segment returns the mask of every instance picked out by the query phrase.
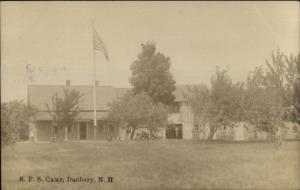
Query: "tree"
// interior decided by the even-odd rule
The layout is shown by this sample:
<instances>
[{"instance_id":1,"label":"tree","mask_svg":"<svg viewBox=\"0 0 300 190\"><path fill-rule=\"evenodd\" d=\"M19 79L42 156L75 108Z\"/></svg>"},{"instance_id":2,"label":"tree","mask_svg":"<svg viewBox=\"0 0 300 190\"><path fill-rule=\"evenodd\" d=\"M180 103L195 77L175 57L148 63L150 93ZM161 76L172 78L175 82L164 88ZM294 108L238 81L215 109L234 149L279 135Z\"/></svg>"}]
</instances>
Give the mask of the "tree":
<instances>
[{"instance_id":1,"label":"tree","mask_svg":"<svg viewBox=\"0 0 300 190\"><path fill-rule=\"evenodd\" d=\"M48 104L46 104L47 111L53 121L53 125L55 133L55 138L57 139L59 132L63 129L65 129L65 140L67 140L67 132L75 121L75 117L78 115L80 110L79 105L82 94L78 91L73 89L65 88L64 87L63 94L64 95L62 98L58 97L57 93L52 96L51 101L52 107Z\"/></svg>"},{"instance_id":2,"label":"tree","mask_svg":"<svg viewBox=\"0 0 300 190\"><path fill-rule=\"evenodd\" d=\"M212 139L215 133L219 128L224 127L233 127L235 122L240 121L242 116L241 111L241 105L243 90L243 83L232 83L232 82L227 70L220 70L218 66L214 75L211 80L211 87L210 89L204 85L198 88L190 89L189 92L190 96L188 97L191 101L195 117L197 121L195 122L201 122L209 125L210 131L208 139Z\"/></svg>"},{"instance_id":3,"label":"tree","mask_svg":"<svg viewBox=\"0 0 300 190\"><path fill-rule=\"evenodd\" d=\"M232 83L232 82L227 70L220 70L217 66L216 74L212 78L211 83L210 102L209 100L208 110L209 116L208 114L210 128L210 132L209 139L212 139L213 135L219 128L224 127L233 127L236 121L240 121L241 117L240 111L240 107L242 95L243 83Z\"/></svg>"},{"instance_id":4,"label":"tree","mask_svg":"<svg viewBox=\"0 0 300 190\"><path fill-rule=\"evenodd\" d=\"M268 131L273 139L277 138L277 134L280 128L284 126L284 121L289 121L295 113L295 109L293 109L293 98L294 90L297 78L297 70L296 68L297 58L292 55L287 56L278 49L276 53L272 52L271 61L267 60L265 67L260 66L250 73L247 80L246 96L247 104L247 120L253 124L257 129Z\"/></svg>"},{"instance_id":5,"label":"tree","mask_svg":"<svg viewBox=\"0 0 300 190\"><path fill-rule=\"evenodd\" d=\"M168 105L172 104L175 98L176 97L172 94L176 89L172 74L170 72L170 58L166 56L159 52L156 52L156 48L154 43L149 43L145 44L142 44L142 52L138 56L137 60L135 60L131 66L132 74L130 81L133 86L133 91L135 95L139 93L144 92L149 96L150 96L155 103L159 102Z\"/></svg>"},{"instance_id":6,"label":"tree","mask_svg":"<svg viewBox=\"0 0 300 190\"><path fill-rule=\"evenodd\" d=\"M295 116L297 123L299 123L300 125L300 54L299 54L297 59L295 60L298 73L297 80L295 83L294 88L294 105L296 112Z\"/></svg>"},{"instance_id":7,"label":"tree","mask_svg":"<svg viewBox=\"0 0 300 190\"><path fill-rule=\"evenodd\" d=\"M244 95L244 103L243 107L245 108L244 116L245 115L244 119L255 127L255 135L257 138L257 131L265 131L272 135L270 136L274 138L279 126L283 125L283 120L284 112L282 108L282 98L279 93L276 92L277 88L269 88L264 85L264 80L265 74L262 67L257 67L254 71L249 74L246 83L246 87Z\"/></svg>"},{"instance_id":8,"label":"tree","mask_svg":"<svg viewBox=\"0 0 300 190\"><path fill-rule=\"evenodd\" d=\"M295 57L291 54L290 56L286 56L286 55L278 49L276 53L272 52L271 61L266 60L266 67L263 73L261 83L266 88L272 89L273 93L274 93L281 98L282 107L284 114L284 119L288 121L293 113L293 102L294 86L296 82L297 78L297 69L296 67L297 57Z\"/></svg>"},{"instance_id":9,"label":"tree","mask_svg":"<svg viewBox=\"0 0 300 190\"><path fill-rule=\"evenodd\" d=\"M21 100L21 101L16 100L6 103L1 103L1 145L12 145L16 143L20 138L20 136L24 136L28 135L28 127L30 119L30 118L35 116L37 112L37 110L35 107L27 105Z\"/></svg>"},{"instance_id":10,"label":"tree","mask_svg":"<svg viewBox=\"0 0 300 190\"><path fill-rule=\"evenodd\" d=\"M146 127L150 132L150 136L154 136L155 131L157 130L159 126L165 126L167 121L167 111L164 105L160 103L154 103L152 99L148 95L144 93L134 95L134 94L130 92L114 101L110 106L110 110L107 119L114 122L120 126L124 126L126 129L126 131L131 131L130 138L132 140L134 136L135 132L137 128Z\"/></svg>"}]
</instances>

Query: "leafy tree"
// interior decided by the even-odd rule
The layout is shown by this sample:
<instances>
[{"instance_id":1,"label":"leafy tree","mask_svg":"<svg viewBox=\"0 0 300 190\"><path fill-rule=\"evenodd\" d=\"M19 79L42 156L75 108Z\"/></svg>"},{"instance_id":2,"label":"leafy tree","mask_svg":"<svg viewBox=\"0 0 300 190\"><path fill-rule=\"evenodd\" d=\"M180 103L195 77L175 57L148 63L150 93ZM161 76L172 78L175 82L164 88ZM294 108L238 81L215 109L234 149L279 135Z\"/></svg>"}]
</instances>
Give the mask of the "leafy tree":
<instances>
[{"instance_id":1,"label":"leafy tree","mask_svg":"<svg viewBox=\"0 0 300 190\"><path fill-rule=\"evenodd\" d=\"M160 103L154 103L152 99L148 95L144 93L134 95L130 92L114 101L110 106L110 110L107 119L113 121L119 125L125 127L127 131L131 130L130 139L132 140L134 136L135 132L137 128L145 127L149 129L151 137L152 137L160 125L162 127L166 125L167 119L167 111L164 105Z\"/></svg>"},{"instance_id":2,"label":"leafy tree","mask_svg":"<svg viewBox=\"0 0 300 190\"><path fill-rule=\"evenodd\" d=\"M139 93L144 92L149 96L150 96L155 103L158 102L168 105L172 104L175 98L173 94L172 94L175 90L175 82L172 75L169 70L170 70L170 58L166 56L159 52L156 52L156 48L154 43L149 43L145 44L142 44L142 52L138 56L137 60L135 60L131 66L132 74L130 81L133 86L133 91L135 95Z\"/></svg>"},{"instance_id":3,"label":"leafy tree","mask_svg":"<svg viewBox=\"0 0 300 190\"><path fill-rule=\"evenodd\" d=\"M243 83L232 83L232 82L227 70L220 70L217 67L216 74L212 78L211 83L210 102L208 107L210 131L209 139L211 139L217 130L222 127L233 127L236 122L241 120L240 108L242 95Z\"/></svg>"},{"instance_id":4,"label":"leafy tree","mask_svg":"<svg viewBox=\"0 0 300 190\"><path fill-rule=\"evenodd\" d=\"M276 92L277 88L269 88L265 86L263 81L265 76L264 72L261 67L257 67L253 72L251 72L248 76L246 83L246 89L244 95L244 103L243 107L245 108L244 119L252 124L255 128L255 133L257 137L257 131L265 131L270 133L273 138L275 133L278 129L278 127L282 125L283 120L284 112L282 108L282 98L279 93Z\"/></svg>"},{"instance_id":5,"label":"leafy tree","mask_svg":"<svg viewBox=\"0 0 300 190\"><path fill-rule=\"evenodd\" d=\"M30 118L35 116L37 112L36 108L32 106L26 105L22 100L20 101L16 100L6 103L1 103L1 145L12 145L16 143L19 139L21 135L24 136L28 135L28 127L30 119Z\"/></svg>"},{"instance_id":6,"label":"leafy tree","mask_svg":"<svg viewBox=\"0 0 300 190\"><path fill-rule=\"evenodd\" d=\"M35 106L31 105L28 105L24 104L22 115L23 119L22 120L21 127L19 129L19 136L20 140L25 140L29 139L29 123L36 120L37 114L38 114L38 110Z\"/></svg>"},{"instance_id":7,"label":"leafy tree","mask_svg":"<svg viewBox=\"0 0 300 190\"><path fill-rule=\"evenodd\" d=\"M47 111L53 121L53 125L56 139L57 139L59 132L63 129L65 129L65 139L67 139L67 132L75 121L75 117L78 115L80 110L79 105L82 94L78 91L73 89L65 88L64 88L63 92L63 96L62 98L58 97L57 93L53 95L51 99L51 104L53 105L46 104Z\"/></svg>"},{"instance_id":8,"label":"leafy tree","mask_svg":"<svg viewBox=\"0 0 300 190\"><path fill-rule=\"evenodd\" d=\"M208 139L212 139L212 138L217 130L222 127L233 127L235 122L240 121L242 116L241 111L241 105L243 90L243 83L232 83L232 82L227 70L220 70L218 66L215 74L211 80L211 89L203 85L198 88L190 89L189 92L190 96L188 98L191 100L196 122L202 122L209 125L210 131Z\"/></svg>"},{"instance_id":9,"label":"leafy tree","mask_svg":"<svg viewBox=\"0 0 300 190\"><path fill-rule=\"evenodd\" d=\"M297 72L296 63L297 58L292 55L287 56L282 52L278 49L276 53L272 52L271 61L266 60L266 67L263 73L262 77L261 84L266 88L272 89L273 93L281 98L282 108L284 112L284 119L288 121L293 112L293 102L294 86L296 82L297 78Z\"/></svg>"},{"instance_id":10,"label":"leafy tree","mask_svg":"<svg viewBox=\"0 0 300 190\"><path fill-rule=\"evenodd\" d=\"M291 116L296 112L296 116L299 120L299 116L300 80L296 78L299 71L300 54L296 57L292 55L287 56L278 49L276 53L272 52L271 60L266 60L266 65L255 68L249 75L245 83L232 83L230 78L226 70L220 70L217 68L216 74L211 81L211 88L204 86L198 88L190 89L190 99L192 103L195 119L205 124L208 123L211 131L209 138L211 138L216 130L222 126L231 126L238 121L248 121L255 127L255 131L261 130L269 132L272 138L276 138L280 127L283 127L284 121L291 120Z\"/></svg>"},{"instance_id":11,"label":"leafy tree","mask_svg":"<svg viewBox=\"0 0 300 190\"><path fill-rule=\"evenodd\" d=\"M273 139L277 138L276 135L280 127L283 127L283 122L291 119L294 114L293 103L294 88L297 80L297 71L296 66L297 58L292 55L287 56L278 49L276 53L272 52L271 61L266 60L266 64L265 67L258 67L252 72L248 76L246 88L247 112L246 116L248 121L250 121L256 128L256 129L268 131Z\"/></svg>"},{"instance_id":12,"label":"leafy tree","mask_svg":"<svg viewBox=\"0 0 300 190\"><path fill-rule=\"evenodd\" d=\"M294 89L294 105L296 112L296 117L295 117L297 122L300 124L300 54L299 54L297 59L295 60L297 68L298 74L297 81L295 82Z\"/></svg>"}]
</instances>

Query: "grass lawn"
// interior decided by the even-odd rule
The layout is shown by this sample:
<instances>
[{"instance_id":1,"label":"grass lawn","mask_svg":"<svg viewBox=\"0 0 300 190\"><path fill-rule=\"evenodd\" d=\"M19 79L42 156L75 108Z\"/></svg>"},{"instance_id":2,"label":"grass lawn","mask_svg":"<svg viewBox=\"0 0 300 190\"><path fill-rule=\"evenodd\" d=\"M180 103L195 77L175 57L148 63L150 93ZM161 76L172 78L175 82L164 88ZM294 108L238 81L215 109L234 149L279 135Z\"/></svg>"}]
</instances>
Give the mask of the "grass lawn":
<instances>
[{"instance_id":1,"label":"grass lawn","mask_svg":"<svg viewBox=\"0 0 300 190\"><path fill-rule=\"evenodd\" d=\"M162 140L160 141L126 142L79 142L57 143L18 143L13 150L9 148L2 149L2 189L8 190L21 189L33 190L38 189L72 189L76 190L93 189L225 189L300 189L300 142L284 142L277 151L271 143L206 143L195 141L173 140ZM94 183L78 182L69 183L65 181L68 176L73 177L95 177L95 182L97 176L113 176L113 182ZM46 176L55 177L62 177L65 182L19 182L20 176L29 177L27 176L40 177L44 180Z\"/></svg>"}]
</instances>

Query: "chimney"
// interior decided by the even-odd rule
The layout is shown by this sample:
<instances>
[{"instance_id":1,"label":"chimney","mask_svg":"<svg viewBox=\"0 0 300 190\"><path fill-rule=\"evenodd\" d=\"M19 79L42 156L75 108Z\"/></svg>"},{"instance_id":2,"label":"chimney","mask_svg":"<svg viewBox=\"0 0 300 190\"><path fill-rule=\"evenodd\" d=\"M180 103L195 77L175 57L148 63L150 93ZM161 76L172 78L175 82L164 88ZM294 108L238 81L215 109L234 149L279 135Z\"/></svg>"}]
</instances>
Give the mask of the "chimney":
<instances>
[{"instance_id":1,"label":"chimney","mask_svg":"<svg viewBox=\"0 0 300 190\"><path fill-rule=\"evenodd\" d=\"M95 82L95 86L99 86L99 80L96 80Z\"/></svg>"},{"instance_id":2,"label":"chimney","mask_svg":"<svg viewBox=\"0 0 300 190\"><path fill-rule=\"evenodd\" d=\"M70 86L70 80L66 80L66 86Z\"/></svg>"}]
</instances>

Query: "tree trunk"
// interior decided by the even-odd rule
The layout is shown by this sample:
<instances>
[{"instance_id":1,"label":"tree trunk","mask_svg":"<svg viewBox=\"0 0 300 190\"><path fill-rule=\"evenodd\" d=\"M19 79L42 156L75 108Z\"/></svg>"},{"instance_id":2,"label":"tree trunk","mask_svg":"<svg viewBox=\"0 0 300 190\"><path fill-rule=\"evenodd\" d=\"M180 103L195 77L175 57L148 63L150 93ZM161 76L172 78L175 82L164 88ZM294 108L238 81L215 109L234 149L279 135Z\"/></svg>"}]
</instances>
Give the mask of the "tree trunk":
<instances>
[{"instance_id":1,"label":"tree trunk","mask_svg":"<svg viewBox=\"0 0 300 190\"><path fill-rule=\"evenodd\" d=\"M213 136L215 132L210 131L208 138L208 140L212 140Z\"/></svg>"},{"instance_id":2,"label":"tree trunk","mask_svg":"<svg viewBox=\"0 0 300 190\"><path fill-rule=\"evenodd\" d=\"M149 129L149 139L155 138L154 137L154 133L153 129Z\"/></svg>"},{"instance_id":3,"label":"tree trunk","mask_svg":"<svg viewBox=\"0 0 300 190\"><path fill-rule=\"evenodd\" d=\"M58 127L54 127L54 142L57 142L58 141L58 137L59 133Z\"/></svg>"},{"instance_id":4,"label":"tree trunk","mask_svg":"<svg viewBox=\"0 0 300 190\"><path fill-rule=\"evenodd\" d=\"M68 127L66 125L64 128L64 140L67 141L68 141Z\"/></svg>"},{"instance_id":5,"label":"tree trunk","mask_svg":"<svg viewBox=\"0 0 300 190\"><path fill-rule=\"evenodd\" d=\"M208 137L208 140L212 140L214 135L217 130L218 127L216 126L211 128L209 129L211 129Z\"/></svg>"},{"instance_id":6,"label":"tree trunk","mask_svg":"<svg viewBox=\"0 0 300 190\"><path fill-rule=\"evenodd\" d=\"M258 137L258 131L257 126L255 126L254 131L254 138L257 139Z\"/></svg>"},{"instance_id":7,"label":"tree trunk","mask_svg":"<svg viewBox=\"0 0 300 190\"><path fill-rule=\"evenodd\" d=\"M132 127L131 136L130 135L130 140L134 140L133 139L135 132L136 128L134 127Z\"/></svg>"}]
</instances>

